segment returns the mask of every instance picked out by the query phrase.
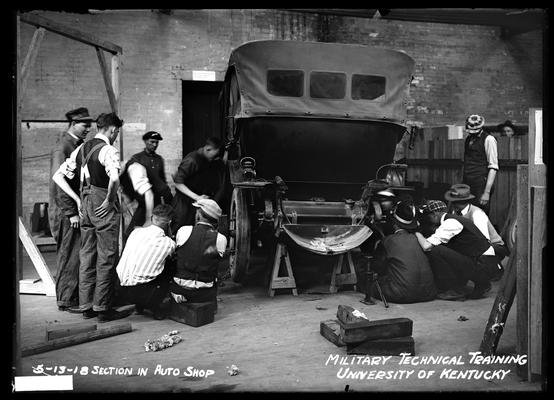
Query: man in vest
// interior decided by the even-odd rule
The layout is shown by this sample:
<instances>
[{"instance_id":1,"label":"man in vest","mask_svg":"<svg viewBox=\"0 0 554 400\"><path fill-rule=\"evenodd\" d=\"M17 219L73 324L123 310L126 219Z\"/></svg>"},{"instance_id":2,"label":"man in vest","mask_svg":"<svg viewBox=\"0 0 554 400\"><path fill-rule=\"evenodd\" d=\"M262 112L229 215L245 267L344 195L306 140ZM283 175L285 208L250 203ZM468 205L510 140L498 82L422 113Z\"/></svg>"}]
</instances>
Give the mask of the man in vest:
<instances>
[{"instance_id":1,"label":"man in vest","mask_svg":"<svg viewBox=\"0 0 554 400\"><path fill-rule=\"evenodd\" d=\"M426 256L413 233L418 226L415 207L408 201L400 201L394 208L390 218L393 227L394 233L385 237L375 254L375 260L372 264L372 269L379 273L379 281L384 297L394 303L411 303L429 301L435 299L437 292L432 271ZM371 296L379 298L379 292L374 290Z\"/></svg>"},{"instance_id":2,"label":"man in vest","mask_svg":"<svg viewBox=\"0 0 554 400\"><path fill-rule=\"evenodd\" d=\"M217 203L211 199L200 199L192 205L198 208L196 216L197 221L194 226L184 226L179 229L176 235L176 271L169 288L172 297L177 303L188 302L216 302L217 286L217 273L218 265L224 254L227 244L227 239L217 231L217 224L222 212Z\"/></svg>"},{"instance_id":3,"label":"man in vest","mask_svg":"<svg viewBox=\"0 0 554 400\"><path fill-rule=\"evenodd\" d=\"M430 236L426 238L419 232L415 234L422 249L427 253L437 286L442 295L437 297L447 300L457 300L464 297L463 291L468 280L474 281L474 289L467 297L473 299L482 298L491 288L490 281L497 269L497 260L493 248L485 237L472 221L463 217L446 213L447 208L444 202L431 199L426 206L431 218L438 226L435 232Z\"/></svg>"},{"instance_id":4,"label":"man in vest","mask_svg":"<svg viewBox=\"0 0 554 400\"><path fill-rule=\"evenodd\" d=\"M56 242L57 258L56 281L56 292L58 309L63 312L69 307L78 306L79 256L80 241L79 214L76 204L64 191L60 190L54 181L50 180L49 191L50 196L48 213L52 235ZM92 119L87 108L81 107L66 113L66 117L69 123L68 129L61 134L55 148L51 154L50 162L50 177L55 173L60 166L85 139L91 126ZM75 177L67 182L75 192L79 194L79 178Z\"/></svg>"},{"instance_id":5,"label":"man in vest","mask_svg":"<svg viewBox=\"0 0 554 400\"><path fill-rule=\"evenodd\" d=\"M473 204L482 208L487 215L490 209L490 197L498 168L498 160L497 143L495 138L483 129L485 121L483 117L478 115L470 115L466 121L466 132L469 134L465 141L463 172L463 183L468 184L475 197Z\"/></svg>"},{"instance_id":6,"label":"man in vest","mask_svg":"<svg viewBox=\"0 0 554 400\"><path fill-rule=\"evenodd\" d=\"M81 313L85 319L97 316L100 323L125 317L133 311L119 312L111 308L114 293L115 273L115 264L118 251L118 241L120 217L118 195L120 161L118 149L112 146L124 122L114 113L100 115L96 121L98 132L95 137L75 149L54 175L53 179L66 193L74 199L81 216L81 234L79 288L79 308L68 308L69 312ZM76 171L80 171L80 198L63 177L73 179Z\"/></svg>"},{"instance_id":7,"label":"man in vest","mask_svg":"<svg viewBox=\"0 0 554 400\"><path fill-rule=\"evenodd\" d=\"M155 206L162 203L162 198L164 204L171 204L173 196L166 180L164 165L164 159L155 152L160 142L163 138L158 132L150 131L144 134L142 138L145 144L145 149L141 152L133 155L127 163L122 176L127 172L130 179L138 205L128 226L124 236L125 241L133 230L135 226L146 226L151 223L152 211Z\"/></svg>"}]
</instances>

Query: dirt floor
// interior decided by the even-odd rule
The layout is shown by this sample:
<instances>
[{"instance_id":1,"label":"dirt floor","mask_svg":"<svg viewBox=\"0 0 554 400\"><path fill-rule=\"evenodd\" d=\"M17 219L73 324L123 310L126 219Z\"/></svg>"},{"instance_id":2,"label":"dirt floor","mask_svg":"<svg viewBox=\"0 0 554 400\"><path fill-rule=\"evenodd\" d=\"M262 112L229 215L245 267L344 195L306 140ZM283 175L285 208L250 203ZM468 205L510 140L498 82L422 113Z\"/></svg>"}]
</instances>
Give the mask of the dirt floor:
<instances>
[{"instance_id":1,"label":"dirt floor","mask_svg":"<svg viewBox=\"0 0 554 400\"><path fill-rule=\"evenodd\" d=\"M22 375L60 375L61 367L72 368L74 392L184 392L267 391L290 392L395 391L541 391L541 384L523 381L517 376L515 363L482 365L471 362L470 352L478 351L499 283L495 282L491 293L484 299L453 302L439 300L409 305L392 304L386 309L381 302L371 306L360 303L364 293L348 290L333 294L328 293L328 273L317 274L317 262L310 266L292 261L300 293L297 297L284 290L272 298L268 296L262 262L258 262L258 275L246 287L226 279L218 294L218 310L213 323L197 328L169 320L156 321L145 315L132 315L124 320L132 322L132 332L22 358ZM401 364L402 357L390 357L383 365L383 357L347 356L345 348L335 346L320 335L320 321L336 318L338 304L349 305L361 311L370 319L405 317L412 319L416 356L447 356L458 361L459 365L427 364ZM20 295L22 345L27 346L44 341L46 325L52 323L74 323L83 321L81 316L57 310L55 298L38 295ZM516 307L511 310L496 354L515 354L515 335ZM177 329L184 341L159 352L144 352L144 342L161 336ZM488 371L480 377L459 377L458 372L467 370ZM34 273L32 266L25 260L23 278L31 278ZM43 253L48 265L55 266L55 253ZM227 374L232 364L239 368L239 374L232 376ZM122 321L113 321L98 326L112 326ZM146 373L139 377L139 369ZM41 365L43 372L36 372Z\"/></svg>"}]
</instances>

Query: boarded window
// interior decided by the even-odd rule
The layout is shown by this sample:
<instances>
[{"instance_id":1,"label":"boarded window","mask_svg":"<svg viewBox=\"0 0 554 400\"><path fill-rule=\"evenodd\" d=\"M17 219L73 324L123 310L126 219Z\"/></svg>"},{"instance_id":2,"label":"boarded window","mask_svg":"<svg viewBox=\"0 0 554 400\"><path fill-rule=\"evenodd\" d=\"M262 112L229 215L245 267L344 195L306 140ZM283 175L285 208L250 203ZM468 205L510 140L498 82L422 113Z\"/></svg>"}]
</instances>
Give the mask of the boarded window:
<instances>
[{"instance_id":1,"label":"boarded window","mask_svg":"<svg viewBox=\"0 0 554 400\"><path fill-rule=\"evenodd\" d=\"M267 70L267 89L270 94L277 96L299 97L303 96L304 76L304 72L300 70Z\"/></svg>"},{"instance_id":2,"label":"boarded window","mask_svg":"<svg viewBox=\"0 0 554 400\"><path fill-rule=\"evenodd\" d=\"M314 98L335 99L342 99L345 97L346 89L346 74L342 73L328 72L312 72L310 75L310 97Z\"/></svg>"},{"instance_id":3,"label":"boarded window","mask_svg":"<svg viewBox=\"0 0 554 400\"><path fill-rule=\"evenodd\" d=\"M379 76L367 75L353 74L352 80L351 98L355 100L381 100L384 98L386 85L386 81L385 77Z\"/></svg>"}]
</instances>

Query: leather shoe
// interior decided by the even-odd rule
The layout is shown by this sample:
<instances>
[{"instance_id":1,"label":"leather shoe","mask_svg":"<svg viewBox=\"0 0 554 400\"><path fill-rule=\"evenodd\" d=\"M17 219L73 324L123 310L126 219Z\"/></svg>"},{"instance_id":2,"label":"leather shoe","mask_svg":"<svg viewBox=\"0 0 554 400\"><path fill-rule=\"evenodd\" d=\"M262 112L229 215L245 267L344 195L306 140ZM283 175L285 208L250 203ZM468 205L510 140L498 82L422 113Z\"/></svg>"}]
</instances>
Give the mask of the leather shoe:
<instances>
[{"instance_id":1,"label":"leather shoe","mask_svg":"<svg viewBox=\"0 0 554 400\"><path fill-rule=\"evenodd\" d=\"M92 309L88 309L88 310L83 311L83 318L86 319L90 319L96 317L98 314L98 312L97 312Z\"/></svg>"},{"instance_id":2,"label":"leather shoe","mask_svg":"<svg viewBox=\"0 0 554 400\"><path fill-rule=\"evenodd\" d=\"M478 299L486 297L486 295L491 289L491 285L490 281L485 283L479 283L475 284L475 286L473 290L467 297L470 299Z\"/></svg>"},{"instance_id":3,"label":"leather shoe","mask_svg":"<svg viewBox=\"0 0 554 400\"><path fill-rule=\"evenodd\" d=\"M134 310L133 308L122 311L118 311L114 309L112 309L104 311L100 311L97 316L98 322L106 322L124 318L132 314Z\"/></svg>"},{"instance_id":4,"label":"leather shoe","mask_svg":"<svg viewBox=\"0 0 554 400\"><path fill-rule=\"evenodd\" d=\"M84 312L86 310L84 310L78 306L73 306L75 307L66 307L65 310L66 311L70 313L80 314Z\"/></svg>"},{"instance_id":5,"label":"leather shoe","mask_svg":"<svg viewBox=\"0 0 554 400\"><path fill-rule=\"evenodd\" d=\"M463 293L453 289L449 289L449 290L437 294L437 298L442 300L455 301L461 301L465 300L466 296L465 293Z\"/></svg>"}]
</instances>

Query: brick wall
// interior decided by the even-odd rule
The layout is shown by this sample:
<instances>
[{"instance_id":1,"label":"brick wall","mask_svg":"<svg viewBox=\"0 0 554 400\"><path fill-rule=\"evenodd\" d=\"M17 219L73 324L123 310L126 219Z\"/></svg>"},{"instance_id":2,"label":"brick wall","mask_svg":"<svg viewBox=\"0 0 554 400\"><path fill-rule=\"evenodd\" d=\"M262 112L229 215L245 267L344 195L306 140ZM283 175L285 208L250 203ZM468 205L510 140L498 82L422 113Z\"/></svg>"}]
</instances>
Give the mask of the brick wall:
<instances>
[{"instance_id":1,"label":"brick wall","mask_svg":"<svg viewBox=\"0 0 554 400\"><path fill-rule=\"evenodd\" d=\"M230 51L245 41L261 39L277 39L355 43L371 45L405 51L416 60L415 78L408 103L409 120L418 122L425 126L460 124L469 113L482 113L488 121L498 123L508 118L519 124L526 124L529 107L542 107L542 33L536 31L502 39L499 28L491 27L377 20L269 10L177 10L170 15L147 11L112 11L95 14L77 14L58 12L37 12L42 16L114 43L124 48L120 69L121 115L127 124L124 128L124 160L142 148L141 134L148 130L159 130L165 138L158 151L167 161L167 176L174 172L182 156L181 79L191 79L193 70L215 70L217 78L222 80ZM87 106L93 115L110 110L94 48L47 31L31 74L22 110L22 119L62 119L67 110L80 106ZM23 177L30 182L24 188L24 205L28 206L37 201L47 201L47 178L41 161L28 157L23 164ZM23 157L46 153L52 145L51 130L41 134L38 128L23 130ZM35 27L21 24L21 54L26 53Z\"/></svg>"}]
</instances>

